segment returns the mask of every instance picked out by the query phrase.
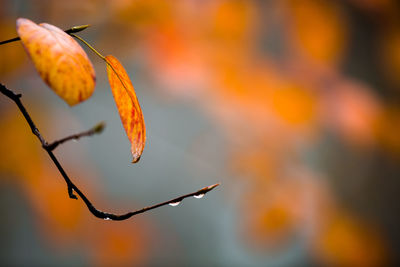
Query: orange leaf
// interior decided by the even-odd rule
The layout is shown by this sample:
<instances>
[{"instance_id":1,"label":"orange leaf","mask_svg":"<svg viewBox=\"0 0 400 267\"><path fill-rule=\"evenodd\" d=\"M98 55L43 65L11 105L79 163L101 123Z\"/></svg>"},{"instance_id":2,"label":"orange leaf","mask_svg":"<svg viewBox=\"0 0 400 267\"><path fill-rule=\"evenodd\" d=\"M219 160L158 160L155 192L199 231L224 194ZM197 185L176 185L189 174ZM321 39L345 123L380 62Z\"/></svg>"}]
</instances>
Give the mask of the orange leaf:
<instances>
[{"instance_id":1,"label":"orange leaf","mask_svg":"<svg viewBox=\"0 0 400 267\"><path fill-rule=\"evenodd\" d=\"M113 56L106 56L108 77L111 88L120 116L123 125L127 135L132 145L131 150L133 157L132 163L136 163L140 158L144 148L146 139L146 130L143 115L131 81L125 70L119 61Z\"/></svg>"},{"instance_id":2,"label":"orange leaf","mask_svg":"<svg viewBox=\"0 0 400 267\"><path fill-rule=\"evenodd\" d=\"M20 18L17 21L17 31L19 36L26 51L32 60L40 76L51 89L71 106L79 103L87 99L92 95L95 85L95 73L92 65L85 52L73 38L55 26L45 23L38 25L28 19Z\"/></svg>"}]
</instances>

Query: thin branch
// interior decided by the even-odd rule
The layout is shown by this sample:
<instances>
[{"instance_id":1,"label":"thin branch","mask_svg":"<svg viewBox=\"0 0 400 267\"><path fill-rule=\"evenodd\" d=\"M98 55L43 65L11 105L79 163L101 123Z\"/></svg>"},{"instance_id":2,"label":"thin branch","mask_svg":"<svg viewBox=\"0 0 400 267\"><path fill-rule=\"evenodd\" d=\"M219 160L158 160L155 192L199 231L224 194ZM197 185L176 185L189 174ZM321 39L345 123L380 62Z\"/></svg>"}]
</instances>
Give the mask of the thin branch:
<instances>
[{"instance_id":1,"label":"thin branch","mask_svg":"<svg viewBox=\"0 0 400 267\"><path fill-rule=\"evenodd\" d=\"M59 140L54 141L53 143L49 144L46 145L46 149L52 151L61 144L62 144L65 142L72 140L77 140L81 138L82 137L95 135L93 134L99 134L103 131L105 127L105 123L104 122L100 122L92 128L86 131L68 136L63 138Z\"/></svg>"},{"instance_id":2,"label":"thin branch","mask_svg":"<svg viewBox=\"0 0 400 267\"><path fill-rule=\"evenodd\" d=\"M0 42L0 46L1 45L17 41L21 40L20 39L20 37L17 37L3 41Z\"/></svg>"},{"instance_id":3,"label":"thin branch","mask_svg":"<svg viewBox=\"0 0 400 267\"><path fill-rule=\"evenodd\" d=\"M54 143L49 145L43 137L34 123L29 114L23 105L20 99L22 94L16 94L12 91L6 88L4 85L0 84L0 92L15 102L31 129L33 134L38 138L41 143L43 148L48 154L64 179L67 185L70 198L77 199L77 197L74 192L83 200L89 210L95 217L107 220L114 220L119 221L128 219L133 216L142 213L167 205L176 206L185 198L192 197L200 198L220 184L218 183L201 189L195 192L177 197L173 199L134 211L119 215L101 211L94 207L93 205L77 186L72 182L55 156L52 151L58 144L52 147ZM67 140L61 141L55 141L60 143L67 141ZM68 140L73 139L73 137L67 137Z\"/></svg>"},{"instance_id":4,"label":"thin branch","mask_svg":"<svg viewBox=\"0 0 400 267\"><path fill-rule=\"evenodd\" d=\"M90 26L91 25L82 25L78 26L75 26L69 29L64 31L65 33L70 34L76 33L82 31ZM1 45L17 41L21 40L20 39L20 37L17 37L3 41L0 42L0 46Z\"/></svg>"}]
</instances>

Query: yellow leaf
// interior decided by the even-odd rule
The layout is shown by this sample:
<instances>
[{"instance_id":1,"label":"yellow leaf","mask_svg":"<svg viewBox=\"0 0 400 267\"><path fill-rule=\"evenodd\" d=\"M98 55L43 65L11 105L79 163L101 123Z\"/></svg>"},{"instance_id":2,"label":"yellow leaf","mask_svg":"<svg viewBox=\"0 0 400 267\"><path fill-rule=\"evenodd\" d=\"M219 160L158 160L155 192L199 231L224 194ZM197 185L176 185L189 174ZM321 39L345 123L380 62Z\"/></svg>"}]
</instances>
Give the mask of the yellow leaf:
<instances>
[{"instance_id":1,"label":"yellow leaf","mask_svg":"<svg viewBox=\"0 0 400 267\"><path fill-rule=\"evenodd\" d=\"M139 160L144 148L146 139L146 130L143 115L131 81L125 70L119 61L113 56L106 56L108 77L111 88L120 116L123 125L127 135L132 145L131 150L133 157L132 163L136 163Z\"/></svg>"},{"instance_id":2,"label":"yellow leaf","mask_svg":"<svg viewBox=\"0 0 400 267\"><path fill-rule=\"evenodd\" d=\"M47 85L58 95L71 106L79 103L89 98L93 93L95 86L95 73L92 65L85 52L73 38L55 26L45 23L38 25L28 19L20 18L17 21L17 31L19 36L26 51L32 60L38 72Z\"/></svg>"}]
</instances>

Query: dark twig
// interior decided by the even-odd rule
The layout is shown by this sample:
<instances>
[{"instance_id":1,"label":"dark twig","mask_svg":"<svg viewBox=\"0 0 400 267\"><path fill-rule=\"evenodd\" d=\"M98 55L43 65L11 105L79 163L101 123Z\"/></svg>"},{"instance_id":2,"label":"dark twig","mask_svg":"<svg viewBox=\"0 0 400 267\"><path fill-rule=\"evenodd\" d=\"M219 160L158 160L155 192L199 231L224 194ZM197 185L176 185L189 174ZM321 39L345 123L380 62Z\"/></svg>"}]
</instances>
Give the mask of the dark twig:
<instances>
[{"instance_id":1,"label":"dark twig","mask_svg":"<svg viewBox=\"0 0 400 267\"><path fill-rule=\"evenodd\" d=\"M95 208L91 202L88 199L70 179L53 153L52 150L60 144L71 139L78 139L72 136L59 140L57 145L49 144L44 139L20 100L22 94L16 94L12 91L6 88L4 85L0 84L0 92L15 102L21 112L29 125L34 135L38 138L44 148L63 177L67 185L70 198L77 199L77 197L74 192L82 199L91 213L98 218L106 220L114 220L118 221L125 220L135 215L146 212L159 207L167 205L177 206L183 199L194 196L195 197L200 198L220 184L215 184L201 189L195 192L178 197L171 200L143 208L135 211L120 215L101 211ZM95 127L87 132L86 133L95 129ZM81 136L87 135L89 134L81 134Z\"/></svg>"},{"instance_id":2,"label":"dark twig","mask_svg":"<svg viewBox=\"0 0 400 267\"><path fill-rule=\"evenodd\" d=\"M53 143L49 144L46 145L46 149L53 151L59 145L71 140L77 140L81 138L82 137L95 135L93 134L100 134L103 130L105 126L105 122L101 122L89 130L79 133L68 136L63 138L59 140L54 141Z\"/></svg>"},{"instance_id":3,"label":"dark twig","mask_svg":"<svg viewBox=\"0 0 400 267\"><path fill-rule=\"evenodd\" d=\"M3 41L0 42L0 46L1 45L17 41L21 40L20 39L20 37L17 37Z\"/></svg>"},{"instance_id":4,"label":"dark twig","mask_svg":"<svg viewBox=\"0 0 400 267\"><path fill-rule=\"evenodd\" d=\"M75 26L67 30L65 30L65 33L70 34L76 33L81 31L89 27L91 25L81 25L79 26ZM1 45L17 41L21 40L20 39L20 37L17 37L3 41L0 42L0 46Z\"/></svg>"}]
</instances>

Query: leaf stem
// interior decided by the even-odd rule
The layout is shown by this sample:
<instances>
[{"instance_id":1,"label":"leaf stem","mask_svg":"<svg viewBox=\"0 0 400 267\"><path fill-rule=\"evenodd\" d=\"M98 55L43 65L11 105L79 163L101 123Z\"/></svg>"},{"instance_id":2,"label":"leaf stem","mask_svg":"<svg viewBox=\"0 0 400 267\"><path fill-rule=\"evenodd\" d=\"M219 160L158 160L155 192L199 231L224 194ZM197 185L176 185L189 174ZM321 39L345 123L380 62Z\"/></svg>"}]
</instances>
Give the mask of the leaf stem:
<instances>
[{"instance_id":1,"label":"leaf stem","mask_svg":"<svg viewBox=\"0 0 400 267\"><path fill-rule=\"evenodd\" d=\"M100 53L93 47L87 42L82 38L72 33L70 33L70 35L76 38L82 42L88 47L102 59L107 62L105 57Z\"/></svg>"},{"instance_id":2,"label":"leaf stem","mask_svg":"<svg viewBox=\"0 0 400 267\"><path fill-rule=\"evenodd\" d=\"M109 63L105 56L104 56L99 52L92 46L82 38L81 37L74 34L69 34L72 36L76 38L82 42L95 53L102 59L106 62L107 65L111 67L111 68L118 78L125 89L130 98L131 98L132 102L134 102L133 97L122 80L122 79L118 73L115 69L112 64Z\"/></svg>"}]
</instances>

